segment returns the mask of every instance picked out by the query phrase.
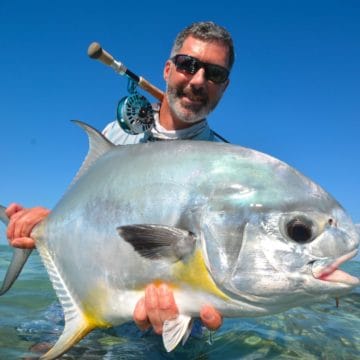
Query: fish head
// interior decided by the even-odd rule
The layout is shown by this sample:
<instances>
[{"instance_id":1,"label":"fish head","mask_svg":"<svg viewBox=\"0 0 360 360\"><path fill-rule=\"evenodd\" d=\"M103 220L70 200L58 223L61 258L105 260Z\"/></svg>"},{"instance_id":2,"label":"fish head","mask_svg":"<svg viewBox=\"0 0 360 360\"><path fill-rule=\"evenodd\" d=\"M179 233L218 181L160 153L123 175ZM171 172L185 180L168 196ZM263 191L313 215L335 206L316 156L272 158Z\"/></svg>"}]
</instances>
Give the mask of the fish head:
<instances>
[{"instance_id":1,"label":"fish head","mask_svg":"<svg viewBox=\"0 0 360 360\"><path fill-rule=\"evenodd\" d=\"M236 182L230 173L230 183L226 187L224 181L220 181L218 188L214 190L203 214L201 240L208 268L218 287L230 297L243 303L258 304L266 314L306 303L321 301L329 297L335 297L348 292L359 285L359 279L339 269L340 265L355 256L359 248L360 236L350 217L336 200L320 187L292 168L282 163L280 167L271 165L257 164L256 175L252 170L244 178L245 167L241 181ZM265 166L266 170L258 171Z\"/></svg>"}]
</instances>

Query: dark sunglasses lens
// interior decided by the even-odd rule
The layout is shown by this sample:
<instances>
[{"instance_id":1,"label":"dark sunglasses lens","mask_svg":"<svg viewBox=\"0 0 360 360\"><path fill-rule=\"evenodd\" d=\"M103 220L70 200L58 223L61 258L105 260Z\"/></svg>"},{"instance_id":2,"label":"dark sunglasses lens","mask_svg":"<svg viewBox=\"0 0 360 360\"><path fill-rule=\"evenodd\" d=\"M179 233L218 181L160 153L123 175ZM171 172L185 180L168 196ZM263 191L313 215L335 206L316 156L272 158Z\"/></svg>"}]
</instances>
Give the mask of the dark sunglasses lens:
<instances>
[{"instance_id":1,"label":"dark sunglasses lens","mask_svg":"<svg viewBox=\"0 0 360 360\"><path fill-rule=\"evenodd\" d=\"M228 70L219 66L210 64L207 64L206 69L206 75L208 79L209 80L214 82L215 83L221 83L226 81L228 77Z\"/></svg>"},{"instance_id":2,"label":"dark sunglasses lens","mask_svg":"<svg viewBox=\"0 0 360 360\"><path fill-rule=\"evenodd\" d=\"M190 57L185 55L177 55L175 58L174 62L177 68L178 69L183 70L191 74L193 74L199 69L196 59Z\"/></svg>"},{"instance_id":3,"label":"dark sunglasses lens","mask_svg":"<svg viewBox=\"0 0 360 360\"><path fill-rule=\"evenodd\" d=\"M227 79L229 74L228 70L220 66L212 64L203 63L198 60L197 59L187 55L176 55L173 59L174 65L175 63L176 68L186 72L190 74L194 74L202 67L204 67L206 76L207 79L216 83L224 83Z\"/></svg>"}]
</instances>

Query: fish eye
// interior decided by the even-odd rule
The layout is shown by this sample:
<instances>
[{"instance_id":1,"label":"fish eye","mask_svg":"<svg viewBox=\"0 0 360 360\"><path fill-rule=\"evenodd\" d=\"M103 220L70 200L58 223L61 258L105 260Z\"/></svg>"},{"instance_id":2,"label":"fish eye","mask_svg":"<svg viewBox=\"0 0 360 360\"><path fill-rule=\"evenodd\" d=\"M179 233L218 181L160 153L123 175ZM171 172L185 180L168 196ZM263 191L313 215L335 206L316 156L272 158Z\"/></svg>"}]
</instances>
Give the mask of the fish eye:
<instances>
[{"instance_id":1,"label":"fish eye","mask_svg":"<svg viewBox=\"0 0 360 360\"><path fill-rule=\"evenodd\" d=\"M304 219L300 218L297 218L290 220L286 227L287 234L291 239L300 244L303 244L309 242L313 239L313 235L312 226L310 222Z\"/></svg>"}]
</instances>

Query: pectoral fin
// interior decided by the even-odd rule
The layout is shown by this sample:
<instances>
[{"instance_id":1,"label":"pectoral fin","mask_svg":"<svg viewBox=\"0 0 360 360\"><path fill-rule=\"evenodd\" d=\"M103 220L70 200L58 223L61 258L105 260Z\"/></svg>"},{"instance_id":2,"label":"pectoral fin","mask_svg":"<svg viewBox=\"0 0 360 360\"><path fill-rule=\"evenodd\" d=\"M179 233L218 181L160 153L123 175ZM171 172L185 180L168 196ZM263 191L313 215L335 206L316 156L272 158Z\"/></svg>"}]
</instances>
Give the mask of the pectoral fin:
<instances>
[{"instance_id":1,"label":"pectoral fin","mask_svg":"<svg viewBox=\"0 0 360 360\"><path fill-rule=\"evenodd\" d=\"M117 228L119 235L126 241L131 244L138 253L145 258L154 259L168 258L174 262L182 259L193 252L196 240L195 235L191 232L174 227L162 225L142 224L137 225L130 225L122 226Z\"/></svg>"},{"instance_id":2,"label":"pectoral fin","mask_svg":"<svg viewBox=\"0 0 360 360\"><path fill-rule=\"evenodd\" d=\"M171 352L180 342L183 338L183 345L188 337L191 331L192 323L192 318L189 316L180 314L174 319L166 320L163 327L163 336L162 334L164 346L167 352Z\"/></svg>"}]
</instances>

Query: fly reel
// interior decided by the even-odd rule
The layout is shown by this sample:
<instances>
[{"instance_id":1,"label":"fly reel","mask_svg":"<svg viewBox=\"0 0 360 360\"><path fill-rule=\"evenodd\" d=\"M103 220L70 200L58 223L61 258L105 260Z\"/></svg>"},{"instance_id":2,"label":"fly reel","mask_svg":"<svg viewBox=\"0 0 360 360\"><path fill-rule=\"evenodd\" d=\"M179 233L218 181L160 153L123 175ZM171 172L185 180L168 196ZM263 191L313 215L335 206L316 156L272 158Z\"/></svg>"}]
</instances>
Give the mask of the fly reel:
<instances>
[{"instance_id":1,"label":"fly reel","mask_svg":"<svg viewBox=\"0 0 360 360\"><path fill-rule=\"evenodd\" d=\"M132 135L136 135L142 133L150 131L154 124L154 114L152 106L150 102L143 96L136 91L136 85L131 81L132 84L129 83L128 89L131 95L125 97L120 100L118 104L117 111L117 119L122 129L126 132Z\"/></svg>"},{"instance_id":2,"label":"fly reel","mask_svg":"<svg viewBox=\"0 0 360 360\"><path fill-rule=\"evenodd\" d=\"M142 77L137 75L130 70L121 62L113 58L113 56L103 49L99 44L94 42L88 47L88 54L90 58L98 60L104 64L113 68L118 74L127 76L129 81L128 85L128 89L130 96L122 98L118 103L117 112L117 120L122 129L126 132L134 135L150 131L154 125L154 113L151 105L144 96L142 96L136 92L136 86L138 85L144 90L152 95L161 102L163 100L164 94L161 90L157 88ZM227 143L229 142L217 133L212 130L213 134L218 138Z\"/></svg>"}]
</instances>

